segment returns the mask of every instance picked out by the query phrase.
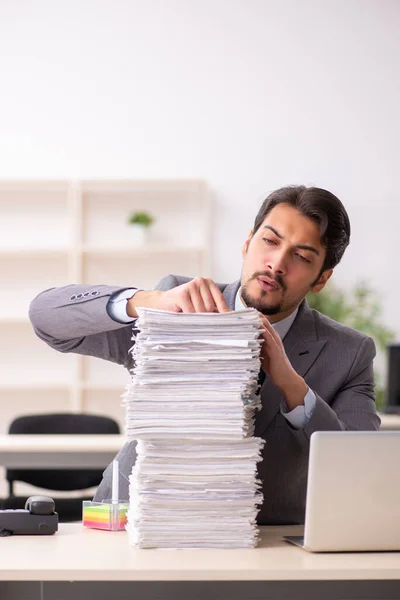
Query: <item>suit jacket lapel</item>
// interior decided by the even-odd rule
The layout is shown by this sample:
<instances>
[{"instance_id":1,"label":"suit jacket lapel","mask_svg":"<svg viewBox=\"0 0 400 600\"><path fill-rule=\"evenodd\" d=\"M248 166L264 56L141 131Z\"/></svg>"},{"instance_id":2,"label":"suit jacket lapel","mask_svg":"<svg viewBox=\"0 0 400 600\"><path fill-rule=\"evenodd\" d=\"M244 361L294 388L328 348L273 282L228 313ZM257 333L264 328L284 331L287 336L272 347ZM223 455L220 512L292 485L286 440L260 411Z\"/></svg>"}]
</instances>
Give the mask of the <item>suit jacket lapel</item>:
<instances>
[{"instance_id":1,"label":"suit jacket lapel","mask_svg":"<svg viewBox=\"0 0 400 600\"><path fill-rule=\"evenodd\" d=\"M304 377L307 373L327 342L326 340L318 340L314 319L311 311L305 299L301 304L296 318L284 340L284 345L286 353L293 367L298 374ZM262 437L268 427L280 409L280 405L283 397L280 391L270 379L266 376L261 392L262 409L256 414L255 435Z\"/></svg>"},{"instance_id":2,"label":"suit jacket lapel","mask_svg":"<svg viewBox=\"0 0 400 600\"><path fill-rule=\"evenodd\" d=\"M223 291L223 295L229 308L232 310L235 310L235 303L236 295L240 286L240 281L236 281L232 283L227 285Z\"/></svg>"},{"instance_id":3,"label":"suit jacket lapel","mask_svg":"<svg viewBox=\"0 0 400 600\"><path fill-rule=\"evenodd\" d=\"M283 342L287 356L296 372L304 378L327 342L327 340L319 340L316 330L312 312L307 303L304 299L299 308L297 316ZM280 405L283 397L280 391L267 376L261 388L262 409L256 413L255 428L255 436L262 437L280 409ZM235 303L236 295L240 286L240 280L227 285L222 291L228 306L231 310L235 310Z\"/></svg>"}]
</instances>

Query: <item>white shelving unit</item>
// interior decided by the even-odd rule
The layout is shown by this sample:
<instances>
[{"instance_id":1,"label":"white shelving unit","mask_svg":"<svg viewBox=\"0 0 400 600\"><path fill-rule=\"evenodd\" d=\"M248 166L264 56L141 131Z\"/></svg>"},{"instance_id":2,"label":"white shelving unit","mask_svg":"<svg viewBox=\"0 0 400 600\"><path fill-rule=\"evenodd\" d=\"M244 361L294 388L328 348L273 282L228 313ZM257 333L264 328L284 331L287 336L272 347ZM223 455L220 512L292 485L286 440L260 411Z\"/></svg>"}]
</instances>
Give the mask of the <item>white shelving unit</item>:
<instances>
[{"instance_id":1,"label":"white shelving unit","mask_svg":"<svg viewBox=\"0 0 400 600\"><path fill-rule=\"evenodd\" d=\"M29 302L43 289L75 283L139 286L149 290L167 273L210 276L210 204L206 184L201 181L82 180L78 181L0 181L0 221L1 225L0 248L0 330L2 342L0 352L0 402L1 420L0 433L6 432L10 422L17 415L37 412L70 410L108 414L117 419L123 431L125 417L120 397L129 378L128 372L122 367L96 358L57 353L36 337L28 319ZM136 210L146 210L155 217L148 245L136 248L131 241L131 231L127 221L129 214Z\"/></svg>"}]
</instances>

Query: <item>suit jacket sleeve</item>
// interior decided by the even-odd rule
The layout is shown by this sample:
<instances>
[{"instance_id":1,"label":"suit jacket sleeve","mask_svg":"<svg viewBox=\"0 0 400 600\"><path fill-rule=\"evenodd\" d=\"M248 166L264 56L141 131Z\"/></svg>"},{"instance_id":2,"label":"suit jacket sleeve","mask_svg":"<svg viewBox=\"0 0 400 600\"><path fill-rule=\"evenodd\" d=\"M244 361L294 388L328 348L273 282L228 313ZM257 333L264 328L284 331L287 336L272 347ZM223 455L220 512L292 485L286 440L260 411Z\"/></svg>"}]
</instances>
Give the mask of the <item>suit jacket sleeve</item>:
<instances>
[{"instance_id":1,"label":"suit jacket sleeve","mask_svg":"<svg viewBox=\"0 0 400 600\"><path fill-rule=\"evenodd\" d=\"M134 324L124 324L117 322L110 317L107 311L107 303L112 295L132 287L132 285L123 288L104 285L69 285L64 287L48 289L39 294L30 304L29 317L36 335L54 349L64 353L72 352L100 358L123 365L127 368L132 367L132 359L129 350L132 346L132 329ZM170 275L160 281L156 289L166 290L177 285L176 278Z\"/></svg>"},{"instance_id":2,"label":"suit jacket sleeve","mask_svg":"<svg viewBox=\"0 0 400 600\"><path fill-rule=\"evenodd\" d=\"M376 412L375 401L373 363L373 359L375 355L375 344L371 338L365 337L362 342L343 385L329 404L316 393L316 405L309 421L302 430L296 430L292 428L293 435L297 437L300 443L308 445L311 434L315 431L340 430L378 430L380 425L380 419Z\"/></svg>"}]
</instances>

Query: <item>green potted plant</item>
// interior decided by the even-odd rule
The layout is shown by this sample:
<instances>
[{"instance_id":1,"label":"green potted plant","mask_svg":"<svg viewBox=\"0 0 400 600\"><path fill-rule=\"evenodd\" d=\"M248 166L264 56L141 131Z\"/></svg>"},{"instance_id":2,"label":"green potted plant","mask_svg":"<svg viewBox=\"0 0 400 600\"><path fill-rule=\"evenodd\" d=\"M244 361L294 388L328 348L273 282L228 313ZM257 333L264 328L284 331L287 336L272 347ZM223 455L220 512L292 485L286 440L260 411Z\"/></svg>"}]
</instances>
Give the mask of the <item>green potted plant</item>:
<instances>
[{"instance_id":1,"label":"green potted plant","mask_svg":"<svg viewBox=\"0 0 400 600\"><path fill-rule=\"evenodd\" d=\"M153 223L154 219L152 215L145 211L134 211L128 218L128 223L133 231L133 235L132 237L134 245L138 246L143 245L147 242L149 229Z\"/></svg>"},{"instance_id":2,"label":"green potted plant","mask_svg":"<svg viewBox=\"0 0 400 600\"><path fill-rule=\"evenodd\" d=\"M375 292L364 282L360 282L347 292L339 289L329 282L325 289L318 294L308 294L307 300L311 308L313 308L335 320L353 328L372 337L375 342L378 351L386 358L387 346L395 337L395 333L383 324L381 318L381 303ZM375 369L376 397L378 410L383 407L384 397L384 391L381 374Z\"/></svg>"}]
</instances>

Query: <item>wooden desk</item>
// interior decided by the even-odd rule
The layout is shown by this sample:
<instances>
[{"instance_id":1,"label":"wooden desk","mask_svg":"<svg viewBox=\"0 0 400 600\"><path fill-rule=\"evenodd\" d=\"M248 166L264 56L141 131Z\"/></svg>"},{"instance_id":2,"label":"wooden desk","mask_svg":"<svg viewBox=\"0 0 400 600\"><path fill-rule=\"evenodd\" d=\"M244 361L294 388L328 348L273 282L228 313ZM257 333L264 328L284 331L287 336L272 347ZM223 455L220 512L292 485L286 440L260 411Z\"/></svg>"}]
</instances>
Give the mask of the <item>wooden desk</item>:
<instances>
[{"instance_id":1,"label":"wooden desk","mask_svg":"<svg viewBox=\"0 0 400 600\"><path fill-rule=\"evenodd\" d=\"M303 527L261 527L261 544L254 550L139 550L129 546L127 532L108 532L85 529L80 523L60 524L59 532L53 536L12 536L1 540L2 554L0 565L0 597L4 600L19 597L10 595L21 589L21 596L30 600L43 600L71 598L75 600L121 600L144 597L149 600L157 598L169 599L226 598L234 600L242 599L303 598L322 600L329 588L329 598L400 598L400 553L350 553L312 554L283 541L282 535L301 535ZM35 589L41 590L42 596L35 596Z\"/></svg>"},{"instance_id":2,"label":"wooden desk","mask_svg":"<svg viewBox=\"0 0 400 600\"><path fill-rule=\"evenodd\" d=\"M6 467L13 468L105 468L113 459L125 442L125 435L72 435L68 434L60 435L0 435L0 464Z\"/></svg>"}]
</instances>

